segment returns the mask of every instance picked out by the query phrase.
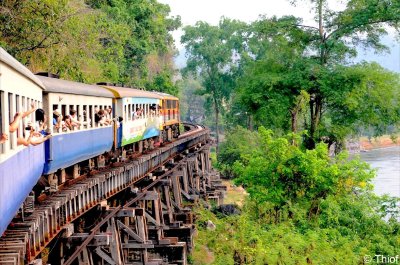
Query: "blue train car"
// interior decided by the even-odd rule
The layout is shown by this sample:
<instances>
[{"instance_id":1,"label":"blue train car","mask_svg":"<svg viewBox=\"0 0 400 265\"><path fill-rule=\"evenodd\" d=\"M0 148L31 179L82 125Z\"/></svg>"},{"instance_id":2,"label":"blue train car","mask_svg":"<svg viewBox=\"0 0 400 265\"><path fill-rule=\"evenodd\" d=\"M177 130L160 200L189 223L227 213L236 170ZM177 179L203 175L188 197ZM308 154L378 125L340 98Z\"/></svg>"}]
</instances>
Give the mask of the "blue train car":
<instances>
[{"instance_id":1,"label":"blue train car","mask_svg":"<svg viewBox=\"0 0 400 265\"><path fill-rule=\"evenodd\" d=\"M48 121L48 127L52 132L53 136L46 144L46 153L44 171L44 175L55 173L58 169L63 169L89 159L100 155L111 150L113 145L114 137L114 124L112 121L112 108L113 94L103 87L64 80L59 79L46 76L38 76L46 88L43 97L46 113L52 113L52 117ZM109 121L105 123L100 122L100 118ZM72 122L74 126L69 126Z\"/></svg>"},{"instance_id":2,"label":"blue train car","mask_svg":"<svg viewBox=\"0 0 400 265\"><path fill-rule=\"evenodd\" d=\"M34 110L42 106L42 92L44 87L41 81L26 68L4 50L0 47L0 235L5 231L8 225L17 212L21 205L40 177L43 170L44 162L44 144L24 146L28 143L30 132L24 129L29 124L35 124L36 120Z\"/></svg>"}]
</instances>

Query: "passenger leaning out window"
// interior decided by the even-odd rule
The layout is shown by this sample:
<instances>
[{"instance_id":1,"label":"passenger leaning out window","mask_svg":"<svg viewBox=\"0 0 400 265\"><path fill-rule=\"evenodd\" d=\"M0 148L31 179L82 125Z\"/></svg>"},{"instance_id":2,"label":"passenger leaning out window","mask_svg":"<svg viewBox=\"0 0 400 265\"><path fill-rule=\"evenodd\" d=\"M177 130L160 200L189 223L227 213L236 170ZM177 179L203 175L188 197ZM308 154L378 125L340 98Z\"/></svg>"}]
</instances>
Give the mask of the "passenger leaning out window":
<instances>
[{"instance_id":1,"label":"passenger leaning out window","mask_svg":"<svg viewBox=\"0 0 400 265\"><path fill-rule=\"evenodd\" d=\"M71 125L72 129L78 128L82 125L81 124L78 120L77 113L77 111L72 109L71 108L70 113L69 117L70 115Z\"/></svg>"},{"instance_id":2,"label":"passenger leaning out window","mask_svg":"<svg viewBox=\"0 0 400 265\"><path fill-rule=\"evenodd\" d=\"M62 121L62 116L58 109L57 109L53 111L53 131L58 132L61 127Z\"/></svg>"}]
</instances>

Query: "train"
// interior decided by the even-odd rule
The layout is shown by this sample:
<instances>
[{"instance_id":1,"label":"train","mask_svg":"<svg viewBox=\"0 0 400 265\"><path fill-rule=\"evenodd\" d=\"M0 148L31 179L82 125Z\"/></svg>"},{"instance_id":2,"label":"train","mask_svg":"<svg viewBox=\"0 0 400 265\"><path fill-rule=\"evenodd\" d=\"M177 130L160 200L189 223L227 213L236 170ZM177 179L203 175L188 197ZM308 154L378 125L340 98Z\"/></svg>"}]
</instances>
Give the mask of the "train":
<instances>
[{"instance_id":1,"label":"train","mask_svg":"<svg viewBox=\"0 0 400 265\"><path fill-rule=\"evenodd\" d=\"M180 125L179 98L165 93L143 90L106 83L88 84L60 79L57 75L49 73L39 73L35 74L0 47L0 217L0 237L5 231L12 220L22 209L29 213L29 206L42 195L57 191L68 180L76 178L95 168L105 167L108 163L122 161L128 157L150 150L178 138L181 132ZM27 203L27 198L31 198L31 204Z\"/></svg>"}]
</instances>

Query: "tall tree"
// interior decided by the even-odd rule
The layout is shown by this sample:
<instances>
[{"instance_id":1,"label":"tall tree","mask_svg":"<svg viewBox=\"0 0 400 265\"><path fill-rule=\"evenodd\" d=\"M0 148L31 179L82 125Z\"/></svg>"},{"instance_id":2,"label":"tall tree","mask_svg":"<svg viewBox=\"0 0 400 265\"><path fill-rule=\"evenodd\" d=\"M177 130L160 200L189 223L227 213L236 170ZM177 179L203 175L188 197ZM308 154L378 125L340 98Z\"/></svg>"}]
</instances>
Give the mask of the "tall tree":
<instances>
[{"instance_id":1,"label":"tall tree","mask_svg":"<svg viewBox=\"0 0 400 265\"><path fill-rule=\"evenodd\" d=\"M213 26L205 22L197 22L195 26L186 26L181 41L185 46L188 57L187 65L183 72L192 74L199 77L202 81L204 95L208 95L215 117L215 124L217 148L217 154L219 149L220 117L224 104L229 98L231 92L234 86L239 69L238 60L239 55L242 49L243 39L243 30L246 28L244 23L223 18L220 22L218 26Z\"/></svg>"},{"instance_id":2,"label":"tall tree","mask_svg":"<svg viewBox=\"0 0 400 265\"><path fill-rule=\"evenodd\" d=\"M399 121L399 105L400 99L398 77L376 65L364 63L350 64L351 59L357 55L356 48L362 46L385 52L386 47L380 42L380 37L387 33L387 27L398 28L400 20L400 1L358 0L348 1L345 10L335 11L329 8L327 0L311 0L315 13L315 25L303 25L301 20L293 18L271 19L263 19L255 23L252 43L263 43L255 46L255 61L250 64L241 97L246 106L256 114L269 115L269 120L281 122L291 119L292 130L296 130L296 121L300 108L307 101L309 116L303 119L304 127L308 132L306 146L311 149L315 147L315 143L322 140L330 143L343 141L344 137L360 126L371 125L381 129ZM376 117L371 121L371 111L365 111L364 105L374 109ZM277 110L282 107L289 111L280 114ZM248 93L254 89L258 91L254 96ZM290 123L286 121L285 125L287 129ZM279 48L274 43L282 44ZM392 99L383 103L388 98Z\"/></svg>"}]
</instances>

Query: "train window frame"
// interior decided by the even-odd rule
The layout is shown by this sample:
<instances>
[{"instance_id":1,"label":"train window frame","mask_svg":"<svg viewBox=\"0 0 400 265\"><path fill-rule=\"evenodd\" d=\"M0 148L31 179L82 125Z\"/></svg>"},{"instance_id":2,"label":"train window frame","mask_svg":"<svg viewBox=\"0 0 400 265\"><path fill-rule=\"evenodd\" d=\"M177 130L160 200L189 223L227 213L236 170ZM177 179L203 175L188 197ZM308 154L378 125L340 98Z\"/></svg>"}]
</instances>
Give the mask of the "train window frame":
<instances>
[{"instance_id":1,"label":"train window frame","mask_svg":"<svg viewBox=\"0 0 400 265\"><path fill-rule=\"evenodd\" d=\"M4 131L6 131L6 118L2 114L6 112L2 109L5 107L4 100L4 91L0 90L0 134L1 136L4 132L5 133L8 135L10 134ZM5 154L6 152L6 142L0 144L0 154Z\"/></svg>"},{"instance_id":2,"label":"train window frame","mask_svg":"<svg viewBox=\"0 0 400 265\"><path fill-rule=\"evenodd\" d=\"M82 105L82 112L81 116L79 120L80 120L81 123L82 121L81 127L82 125L82 129L88 129L89 127L90 122L89 122L87 109L87 105Z\"/></svg>"},{"instance_id":3,"label":"train window frame","mask_svg":"<svg viewBox=\"0 0 400 265\"><path fill-rule=\"evenodd\" d=\"M15 111L14 113L15 107L15 95L14 93L8 92L8 99L7 97L8 102L9 122L10 124L13 120L14 122ZM9 150L15 150L17 146L17 138L15 133L10 133L9 138Z\"/></svg>"},{"instance_id":4,"label":"train window frame","mask_svg":"<svg viewBox=\"0 0 400 265\"><path fill-rule=\"evenodd\" d=\"M89 105L89 111L88 109L89 113L88 112L90 119L91 123L90 121L90 126L87 127L89 128L93 128L95 127L94 112L94 107L93 105Z\"/></svg>"}]
</instances>

